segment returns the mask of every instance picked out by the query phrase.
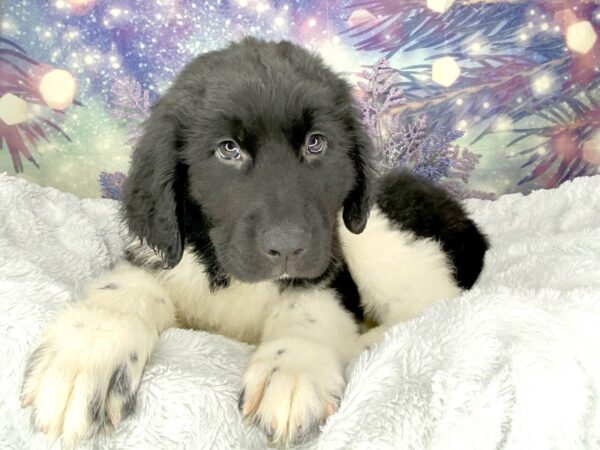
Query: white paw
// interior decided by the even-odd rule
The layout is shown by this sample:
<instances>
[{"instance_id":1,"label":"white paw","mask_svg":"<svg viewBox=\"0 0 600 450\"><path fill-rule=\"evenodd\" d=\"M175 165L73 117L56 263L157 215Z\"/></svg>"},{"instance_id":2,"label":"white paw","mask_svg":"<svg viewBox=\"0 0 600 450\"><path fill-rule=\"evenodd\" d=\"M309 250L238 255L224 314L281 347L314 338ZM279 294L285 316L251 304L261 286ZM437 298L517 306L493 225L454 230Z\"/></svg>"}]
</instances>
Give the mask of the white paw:
<instances>
[{"instance_id":1,"label":"white paw","mask_svg":"<svg viewBox=\"0 0 600 450\"><path fill-rule=\"evenodd\" d=\"M135 397L144 367L153 344L157 338L141 320L134 315L78 304L64 312L45 333L40 343L30 356L25 373L21 396L23 407L31 405L33 409L33 421L38 428L53 438L61 438L63 447L70 448L77 444L80 440L115 427L119 421L131 412L135 404Z\"/></svg>"},{"instance_id":2,"label":"white paw","mask_svg":"<svg viewBox=\"0 0 600 450\"><path fill-rule=\"evenodd\" d=\"M252 357L244 376L244 388L240 397L240 409L245 419L263 429L271 443L286 446L305 437L337 410L345 386L344 369L340 356L331 348L317 342L299 338L283 338L261 344Z\"/></svg>"}]
</instances>

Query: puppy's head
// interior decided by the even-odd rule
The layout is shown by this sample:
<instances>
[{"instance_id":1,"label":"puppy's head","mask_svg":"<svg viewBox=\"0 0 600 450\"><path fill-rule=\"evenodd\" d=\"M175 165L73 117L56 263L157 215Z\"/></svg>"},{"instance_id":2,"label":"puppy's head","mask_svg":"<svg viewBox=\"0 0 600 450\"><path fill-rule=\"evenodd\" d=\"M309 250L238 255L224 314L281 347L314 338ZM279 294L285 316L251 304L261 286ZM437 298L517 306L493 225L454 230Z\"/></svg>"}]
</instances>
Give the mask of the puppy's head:
<instances>
[{"instance_id":1,"label":"puppy's head","mask_svg":"<svg viewBox=\"0 0 600 450\"><path fill-rule=\"evenodd\" d=\"M184 242L188 242L213 270L248 282L281 277L316 279L326 271L331 261L337 214L343 208L343 220L349 230L360 234L367 221L369 184L366 163L371 144L360 124L348 85L325 66L321 60L289 42L271 43L248 39L223 50L205 54L186 66L166 95L155 105L145 126L145 132L134 152L129 176L123 188L123 212L131 231L142 238L161 255L166 267L174 267L182 257Z\"/></svg>"}]
</instances>

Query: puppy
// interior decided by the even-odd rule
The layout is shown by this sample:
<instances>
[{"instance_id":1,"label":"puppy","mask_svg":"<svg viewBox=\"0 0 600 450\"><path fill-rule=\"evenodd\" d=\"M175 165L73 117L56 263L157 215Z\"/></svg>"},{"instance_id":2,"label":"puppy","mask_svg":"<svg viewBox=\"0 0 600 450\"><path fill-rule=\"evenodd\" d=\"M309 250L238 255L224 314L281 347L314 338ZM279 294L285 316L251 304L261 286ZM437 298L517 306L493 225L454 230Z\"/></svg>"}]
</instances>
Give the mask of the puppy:
<instances>
[{"instance_id":1,"label":"puppy","mask_svg":"<svg viewBox=\"0 0 600 450\"><path fill-rule=\"evenodd\" d=\"M219 333L258 345L246 368L239 405L243 417L263 428L270 442L285 446L307 435L337 409L345 388L344 372L348 362L393 324L415 317L431 302L451 298L472 286L481 271L488 242L458 204L438 188L407 174L393 173L373 184L367 162L373 150L352 98L350 87L315 56L288 42L270 43L248 38L225 49L204 54L185 67L168 92L154 106L132 160L129 176L123 188L122 212L131 232L145 243L128 247L125 260L91 283L83 299L59 314L29 358L22 388L22 403L33 407L36 427L70 446L100 431L115 428L133 409L143 369L163 330L173 326L192 327ZM365 318L378 326L361 335L358 327Z\"/></svg>"}]
</instances>

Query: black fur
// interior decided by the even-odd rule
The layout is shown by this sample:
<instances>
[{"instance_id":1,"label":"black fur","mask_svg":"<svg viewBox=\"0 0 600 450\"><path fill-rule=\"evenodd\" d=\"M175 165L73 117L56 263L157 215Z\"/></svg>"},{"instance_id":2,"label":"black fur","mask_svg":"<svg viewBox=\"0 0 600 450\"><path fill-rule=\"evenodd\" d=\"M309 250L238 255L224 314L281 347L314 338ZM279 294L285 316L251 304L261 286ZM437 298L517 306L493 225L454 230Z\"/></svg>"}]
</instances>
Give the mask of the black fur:
<instances>
[{"instance_id":1,"label":"black fur","mask_svg":"<svg viewBox=\"0 0 600 450\"><path fill-rule=\"evenodd\" d=\"M465 290L471 288L477 279L483 267L485 254L489 246L486 238L469 218L461 205L442 189L425 180L406 172L393 171L379 179L375 197L377 205L386 216L401 229L408 230L423 238L432 238L440 242L443 249L448 255L455 269L454 275L458 285Z\"/></svg>"},{"instance_id":2,"label":"black fur","mask_svg":"<svg viewBox=\"0 0 600 450\"><path fill-rule=\"evenodd\" d=\"M345 308L354 315L355 319L359 322L364 321L364 312L361 303L360 295L357 287L347 267L344 265L334 276L330 283L330 287L336 290Z\"/></svg>"},{"instance_id":3,"label":"black fur","mask_svg":"<svg viewBox=\"0 0 600 450\"><path fill-rule=\"evenodd\" d=\"M134 152L129 176L123 187L123 215L132 233L140 237L161 255L166 269L180 262L185 244L189 244L207 270L213 289L228 286L230 274L244 281L271 279L286 274L304 285L309 280L320 282L329 277L337 211L343 208L343 220L350 231L358 233L365 227L369 209L369 170L366 163L372 145L360 123L360 112L355 106L349 85L324 65L320 58L288 42L271 43L248 38L225 49L204 54L186 66L165 95L152 110L143 135ZM271 227L298 227L307 237L300 258L283 258L276 264L263 248L261 238ZM242 150L243 159L239 162L220 160L217 150L222 140L234 140ZM328 146L320 157L308 153L305 144L312 132L326 136Z\"/></svg>"}]
</instances>

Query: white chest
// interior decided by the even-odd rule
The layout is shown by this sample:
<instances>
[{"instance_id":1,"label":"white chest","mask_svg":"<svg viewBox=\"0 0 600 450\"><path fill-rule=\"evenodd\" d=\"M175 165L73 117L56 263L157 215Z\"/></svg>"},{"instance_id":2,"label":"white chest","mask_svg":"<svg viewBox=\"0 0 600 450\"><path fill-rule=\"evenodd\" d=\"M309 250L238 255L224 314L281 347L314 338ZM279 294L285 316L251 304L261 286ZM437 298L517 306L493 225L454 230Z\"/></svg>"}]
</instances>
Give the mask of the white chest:
<instances>
[{"instance_id":1,"label":"white chest","mask_svg":"<svg viewBox=\"0 0 600 450\"><path fill-rule=\"evenodd\" d=\"M274 283L269 281L249 284L233 280L227 288L218 290L214 292L210 291L208 278L192 255L185 253L183 259L177 267L161 275L161 281L169 293L176 309L177 322L182 326L210 331L225 335L235 339L255 344L259 339L264 321L269 311L276 305L280 298L278 286Z\"/></svg>"}]
</instances>

